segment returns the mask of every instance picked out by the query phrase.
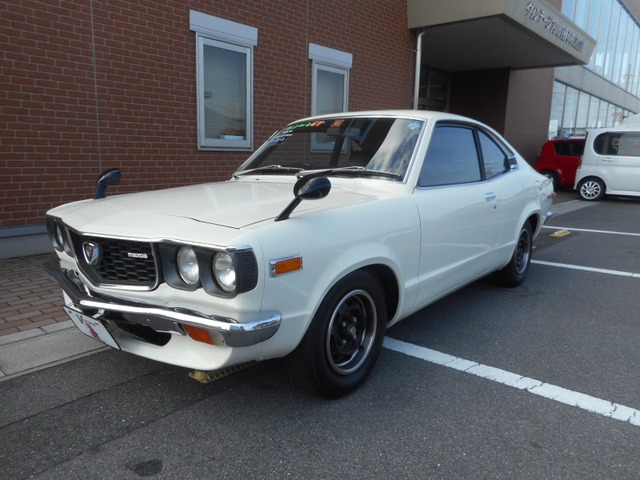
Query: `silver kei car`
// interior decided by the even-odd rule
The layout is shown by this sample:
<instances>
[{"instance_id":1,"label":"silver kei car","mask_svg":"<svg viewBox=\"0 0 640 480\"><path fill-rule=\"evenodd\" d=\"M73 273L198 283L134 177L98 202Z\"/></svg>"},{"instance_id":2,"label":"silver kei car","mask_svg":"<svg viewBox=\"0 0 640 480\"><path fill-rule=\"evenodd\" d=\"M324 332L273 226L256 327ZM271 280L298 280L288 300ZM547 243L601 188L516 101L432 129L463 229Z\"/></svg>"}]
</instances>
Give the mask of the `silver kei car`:
<instances>
[{"instance_id":1,"label":"silver kei car","mask_svg":"<svg viewBox=\"0 0 640 480\"><path fill-rule=\"evenodd\" d=\"M552 181L534 171L496 131L470 118L425 111L373 111L326 115L294 121L268 139L227 181L123 195L106 196L106 187L120 179L120 171L107 171L100 179L95 198L61 206L48 211L47 226L59 260L45 266L64 291L65 309L80 330L116 349L203 373L251 362L289 356L292 375L321 395L332 399L351 392L365 381L376 363L387 328L438 299L490 273L501 284L512 288L523 282L529 269L533 241L547 218L553 195Z\"/></svg>"}]
</instances>

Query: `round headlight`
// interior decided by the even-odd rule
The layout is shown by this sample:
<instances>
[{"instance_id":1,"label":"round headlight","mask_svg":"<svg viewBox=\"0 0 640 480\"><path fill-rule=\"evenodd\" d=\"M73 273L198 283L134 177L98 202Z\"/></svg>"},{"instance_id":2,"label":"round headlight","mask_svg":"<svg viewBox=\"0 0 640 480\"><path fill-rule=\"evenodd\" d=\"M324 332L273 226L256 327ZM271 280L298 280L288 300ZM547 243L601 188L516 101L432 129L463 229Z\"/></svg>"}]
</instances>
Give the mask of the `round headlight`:
<instances>
[{"instance_id":1,"label":"round headlight","mask_svg":"<svg viewBox=\"0 0 640 480\"><path fill-rule=\"evenodd\" d=\"M229 253L225 252L217 252L213 259L213 269L214 275L218 283L223 290L230 293L235 291L236 287L236 274L233 259Z\"/></svg>"},{"instance_id":2,"label":"round headlight","mask_svg":"<svg viewBox=\"0 0 640 480\"><path fill-rule=\"evenodd\" d=\"M194 285L198 283L199 279L199 270L195 251L190 247L186 246L182 246L178 251L176 259L179 274L183 281L189 285Z\"/></svg>"}]
</instances>

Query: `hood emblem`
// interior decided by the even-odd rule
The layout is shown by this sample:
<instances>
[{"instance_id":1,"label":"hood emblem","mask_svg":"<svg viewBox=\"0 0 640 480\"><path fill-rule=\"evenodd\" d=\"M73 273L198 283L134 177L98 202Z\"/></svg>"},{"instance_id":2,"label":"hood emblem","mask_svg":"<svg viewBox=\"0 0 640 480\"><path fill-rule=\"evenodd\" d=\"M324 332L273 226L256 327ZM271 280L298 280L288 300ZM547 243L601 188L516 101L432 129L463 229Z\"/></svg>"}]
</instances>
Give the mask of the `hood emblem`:
<instances>
[{"instance_id":1,"label":"hood emblem","mask_svg":"<svg viewBox=\"0 0 640 480\"><path fill-rule=\"evenodd\" d=\"M98 265L102 259L102 249L100 245L94 242L90 241L85 241L82 245L83 254L86 261L89 265L94 266Z\"/></svg>"}]
</instances>

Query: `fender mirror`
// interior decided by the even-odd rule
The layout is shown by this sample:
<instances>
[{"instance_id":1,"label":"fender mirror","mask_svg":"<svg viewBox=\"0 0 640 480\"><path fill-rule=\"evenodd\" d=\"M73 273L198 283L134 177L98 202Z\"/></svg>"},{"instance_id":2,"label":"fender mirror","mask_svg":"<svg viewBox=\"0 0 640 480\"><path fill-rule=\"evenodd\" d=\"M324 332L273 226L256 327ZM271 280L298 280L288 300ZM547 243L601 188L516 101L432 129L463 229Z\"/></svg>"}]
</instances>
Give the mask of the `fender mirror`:
<instances>
[{"instance_id":1,"label":"fender mirror","mask_svg":"<svg viewBox=\"0 0 640 480\"><path fill-rule=\"evenodd\" d=\"M331 182L326 176L318 176L316 177L303 177L298 180L294 186L293 192L295 197L291 202L274 220L277 221L288 219L293 210L300 204L302 200L309 200L320 199L326 197L330 191L331 187Z\"/></svg>"},{"instance_id":2,"label":"fender mirror","mask_svg":"<svg viewBox=\"0 0 640 480\"><path fill-rule=\"evenodd\" d=\"M95 191L94 195L94 199L98 199L105 198L106 194L107 186L112 185L119 185L121 178L121 172L118 168L113 168L105 171L100 174L97 181L98 184Z\"/></svg>"}]
</instances>

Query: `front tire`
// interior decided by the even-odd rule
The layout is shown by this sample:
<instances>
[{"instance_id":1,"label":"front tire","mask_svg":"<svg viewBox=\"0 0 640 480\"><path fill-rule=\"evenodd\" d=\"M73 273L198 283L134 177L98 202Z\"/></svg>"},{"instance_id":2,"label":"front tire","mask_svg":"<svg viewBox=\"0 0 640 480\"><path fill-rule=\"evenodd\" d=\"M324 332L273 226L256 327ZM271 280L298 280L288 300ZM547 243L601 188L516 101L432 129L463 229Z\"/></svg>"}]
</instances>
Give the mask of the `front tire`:
<instances>
[{"instance_id":1,"label":"front tire","mask_svg":"<svg viewBox=\"0 0 640 480\"><path fill-rule=\"evenodd\" d=\"M290 363L293 376L302 386L309 387L325 398L334 399L350 393L364 382L372 370L380 353L386 326L387 317L383 290L376 278L367 272L359 271L346 276L331 289L322 302L303 339L291 356Z\"/></svg>"},{"instance_id":2,"label":"front tire","mask_svg":"<svg viewBox=\"0 0 640 480\"><path fill-rule=\"evenodd\" d=\"M589 201L596 201L601 199L605 194L606 187L603 181L598 178L588 178L581 181L578 187L578 192L582 200Z\"/></svg>"},{"instance_id":3,"label":"front tire","mask_svg":"<svg viewBox=\"0 0 640 480\"><path fill-rule=\"evenodd\" d=\"M532 254L533 244L533 240L532 229L530 223L526 221L521 230L513 254L508 264L494 274L496 281L501 285L507 287L515 287L521 285L525 279L529 269Z\"/></svg>"}]
</instances>

